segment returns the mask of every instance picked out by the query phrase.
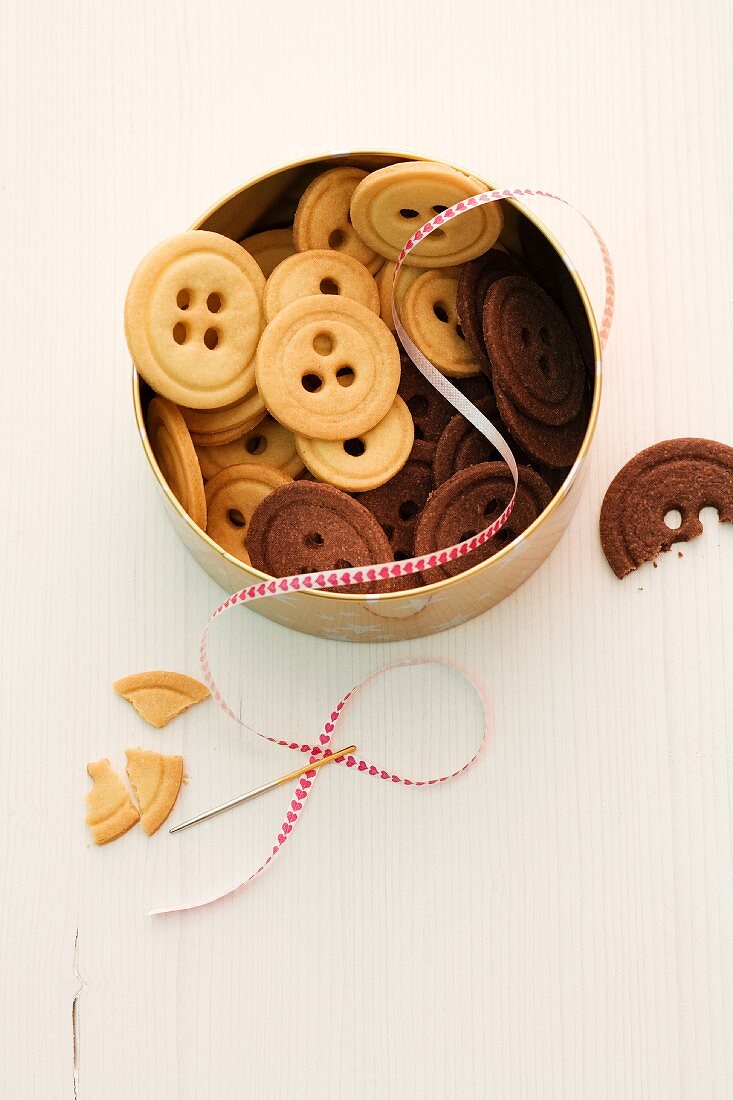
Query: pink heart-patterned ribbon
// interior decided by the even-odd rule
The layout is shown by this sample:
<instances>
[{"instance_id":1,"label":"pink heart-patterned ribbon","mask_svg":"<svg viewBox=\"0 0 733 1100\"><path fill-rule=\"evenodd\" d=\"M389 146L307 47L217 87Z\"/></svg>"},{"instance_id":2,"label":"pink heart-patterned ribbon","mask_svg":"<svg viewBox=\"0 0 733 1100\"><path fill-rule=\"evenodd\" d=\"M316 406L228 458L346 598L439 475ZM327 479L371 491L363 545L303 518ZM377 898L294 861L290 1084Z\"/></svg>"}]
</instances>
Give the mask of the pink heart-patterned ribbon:
<instances>
[{"instance_id":1,"label":"pink heart-patterned ribbon","mask_svg":"<svg viewBox=\"0 0 733 1100\"><path fill-rule=\"evenodd\" d=\"M429 779L416 780L405 778L366 760L349 755L336 763L380 779L409 786L427 786L443 783L463 773L476 761L486 742L490 727L488 698L483 689L467 672L448 662L433 660L415 660L385 667L361 682L344 696L331 711L316 744L311 745L277 739L252 728L233 711L216 684L208 659L208 636L213 623L232 608L260 599L298 591L317 591L389 579L428 571L473 551L491 539L506 524L514 505L518 482L516 461L505 439L492 423L420 352L403 327L396 308L394 290L401 267L408 254L423 240L444 223L481 206L507 198L542 197L563 203L579 214L591 229L602 255L605 273L605 302L599 332L600 350L605 348L613 319L615 291L612 263L605 242L590 221L568 201L544 191L519 188L495 190L474 195L442 211L419 228L405 244L396 263L392 286L392 312L397 333L407 353L421 372L442 395L487 438L507 462L514 481L513 493L503 512L487 528L468 539L434 553L402 560L327 572L302 574L260 582L234 593L212 613L200 642L200 662L205 681L222 709L243 728L272 743L309 755L308 766L330 751L335 728L347 703L371 681L395 668L431 664L447 665L464 678L478 695L483 707L483 729L480 743L469 760L452 773ZM229 895L244 887L267 868L289 837L298 821L318 773L306 765L294 788L284 819L270 853L250 875L225 890L206 898L153 909L150 916L202 907Z\"/></svg>"}]
</instances>

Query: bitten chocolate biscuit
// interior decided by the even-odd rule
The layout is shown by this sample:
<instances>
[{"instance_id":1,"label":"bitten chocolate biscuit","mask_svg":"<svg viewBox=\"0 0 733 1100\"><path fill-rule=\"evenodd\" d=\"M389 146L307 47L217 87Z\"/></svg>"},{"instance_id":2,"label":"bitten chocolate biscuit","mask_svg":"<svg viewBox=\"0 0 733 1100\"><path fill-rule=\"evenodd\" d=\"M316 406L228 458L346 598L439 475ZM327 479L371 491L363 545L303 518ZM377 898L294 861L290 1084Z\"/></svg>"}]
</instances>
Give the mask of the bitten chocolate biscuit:
<instances>
[{"instance_id":1,"label":"bitten chocolate biscuit","mask_svg":"<svg viewBox=\"0 0 733 1100\"><path fill-rule=\"evenodd\" d=\"M585 390L585 368L580 350L568 322L548 294L533 280L520 276L511 276L494 281L487 292L483 313L484 338L492 366L492 379L520 413L541 424L557 427L568 423L579 414Z\"/></svg>"},{"instance_id":2,"label":"bitten chocolate biscuit","mask_svg":"<svg viewBox=\"0 0 733 1100\"><path fill-rule=\"evenodd\" d=\"M504 462L488 462L459 471L432 493L419 519L415 534L415 554L424 555L470 538L485 528L504 510L512 494L513 478ZM535 520L550 502L552 494L540 476L527 467L520 466L518 492L513 511L507 523L496 535L482 546L464 556L423 574L425 584L447 577L452 577L492 556L509 543Z\"/></svg>"},{"instance_id":3,"label":"bitten chocolate biscuit","mask_svg":"<svg viewBox=\"0 0 733 1100\"><path fill-rule=\"evenodd\" d=\"M254 567L275 577L314 572L326 572L390 561L392 557L387 536L373 515L352 497L329 485L300 480L276 489L263 500L252 516L245 542ZM391 591L394 582L390 579L333 590L366 593Z\"/></svg>"},{"instance_id":4,"label":"bitten chocolate biscuit","mask_svg":"<svg viewBox=\"0 0 733 1100\"><path fill-rule=\"evenodd\" d=\"M433 486L431 452L423 449L430 448L430 444L417 442L407 463L392 479L380 487L358 495L358 500L375 516L389 540L394 559L400 561L413 555L415 527ZM418 587L423 583L419 574L413 574L396 580L395 587L399 590Z\"/></svg>"},{"instance_id":5,"label":"bitten chocolate biscuit","mask_svg":"<svg viewBox=\"0 0 733 1100\"><path fill-rule=\"evenodd\" d=\"M483 307L488 290L495 281L509 275L521 274L522 270L518 262L509 253L497 248L492 248L482 256L463 265L458 281L456 305L463 334L473 353L475 359L486 373L491 378L491 364L486 347L483 332Z\"/></svg>"},{"instance_id":6,"label":"bitten chocolate biscuit","mask_svg":"<svg viewBox=\"0 0 733 1100\"><path fill-rule=\"evenodd\" d=\"M699 519L699 511L706 507L716 507L720 521L733 523L733 448L719 442L695 438L682 438L661 442L642 451L629 461L614 478L605 495L600 516L600 536L603 549L610 566L620 578L671 548L674 543L685 542L700 535L703 529ZM681 516L680 526L674 529L666 525L665 517L670 510L677 510Z\"/></svg>"}]
</instances>

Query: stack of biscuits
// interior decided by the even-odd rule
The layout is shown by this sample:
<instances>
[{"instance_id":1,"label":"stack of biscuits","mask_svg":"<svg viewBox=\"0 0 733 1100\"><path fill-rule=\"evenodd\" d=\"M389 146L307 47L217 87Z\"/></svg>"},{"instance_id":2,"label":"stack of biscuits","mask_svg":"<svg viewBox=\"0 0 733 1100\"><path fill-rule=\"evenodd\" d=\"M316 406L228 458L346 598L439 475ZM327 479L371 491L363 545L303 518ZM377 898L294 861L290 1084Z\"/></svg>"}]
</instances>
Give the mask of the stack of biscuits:
<instances>
[{"instance_id":1,"label":"stack of biscuits","mask_svg":"<svg viewBox=\"0 0 733 1100\"><path fill-rule=\"evenodd\" d=\"M513 489L511 473L489 442L430 384L405 353L394 332L392 294L395 263L406 240L434 215L483 189L479 180L446 165L403 161L369 173L357 167L330 168L311 181L298 201L293 224L257 232L238 242L209 231L190 231L160 244L142 261L131 282L124 313L128 344L138 371L155 393L147 409L147 433L161 473L191 519L229 554L271 576L346 568L422 555L473 536L504 510ZM479 549L430 573L364 584L358 591L387 591L430 583L471 567L502 550L544 511L577 455L587 427L590 399L585 364L571 327L560 308L531 273L516 247L516 211L493 202L445 223L411 251L398 274L394 299L402 324L416 346L504 435L516 456L520 474L517 500L508 524Z\"/></svg>"}]
</instances>

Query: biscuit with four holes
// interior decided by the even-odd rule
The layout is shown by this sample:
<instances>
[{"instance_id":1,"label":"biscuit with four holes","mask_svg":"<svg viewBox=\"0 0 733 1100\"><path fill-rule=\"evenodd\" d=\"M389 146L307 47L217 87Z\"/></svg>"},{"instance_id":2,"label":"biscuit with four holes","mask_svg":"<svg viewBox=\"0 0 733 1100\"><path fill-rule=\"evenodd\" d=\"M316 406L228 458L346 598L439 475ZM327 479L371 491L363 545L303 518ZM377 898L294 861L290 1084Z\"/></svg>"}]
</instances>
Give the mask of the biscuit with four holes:
<instances>
[{"instance_id":1,"label":"biscuit with four holes","mask_svg":"<svg viewBox=\"0 0 733 1100\"><path fill-rule=\"evenodd\" d=\"M141 376L160 394L187 408L218 408L240 399L254 387L254 356L264 322L262 302L265 280L261 270L249 253L234 241L217 233L197 230L182 233L154 247L142 261L131 279L125 305L125 330L130 353Z\"/></svg>"}]
</instances>

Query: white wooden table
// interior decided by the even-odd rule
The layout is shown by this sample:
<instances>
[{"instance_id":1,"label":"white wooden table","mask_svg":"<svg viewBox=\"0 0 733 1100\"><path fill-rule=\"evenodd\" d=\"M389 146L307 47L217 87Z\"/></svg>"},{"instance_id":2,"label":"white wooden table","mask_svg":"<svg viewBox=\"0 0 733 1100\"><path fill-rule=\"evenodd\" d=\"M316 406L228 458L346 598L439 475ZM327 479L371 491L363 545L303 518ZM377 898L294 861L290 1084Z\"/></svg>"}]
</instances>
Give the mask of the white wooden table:
<instances>
[{"instance_id":1,"label":"white wooden table","mask_svg":"<svg viewBox=\"0 0 733 1100\"><path fill-rule=\"evenodd\" d=\"M733 531L708 515L702 538L618 583L604 562L596 535L599 504L610 477L638 448L685 433L733 442L731 147L731 7L723 1L681 2L426 3L310 4L29 2L7 0L0 14L0 195L2 203L3 451L0 967L0 1094L16 1099L161 1100L251 1098L618 1098L722 1100L733 1096L733 804L731 799ZM246 891L202 913L150 920L148 907L227 884L266 851L283 805L277 795L178 837L134 831L107 849L94 849L84 826L85 762L107 754L120 770L130 744L183 752L190 776L175 813L194 812L292 766L292 757L240 731L210 703L156 733L111 692L115 677L155 666L197 673L197 637L220 593L177 543L153 491L131 420L129 369L121 322L125 286L139 257L241 181L296 156L351 147L406 148L455 161L505 184L538 185L574 200L605 232L617 265L618 315L608 352L601 424L581 505L557 552L521 591L481 619L441 636L395 647L348 646L304 639L245 612L221 632L217 662L243 696L243 710L270 731L311 735L337 693L390 659L432 654L464 662L489 684L496 725L486 756L462 780L437 789L411 791L328 768L296 834L273 868ZM372 756L419 774L461 760L472 747L474 703L448 675L420 673L380 683L341 728ZM597 291L599 265L583 226L539 205ZM293 676L291 696L274 691L275 666ZM77 1080L74 1084L72 1004L76 997Z\"/></svg>"}]
</instances>

